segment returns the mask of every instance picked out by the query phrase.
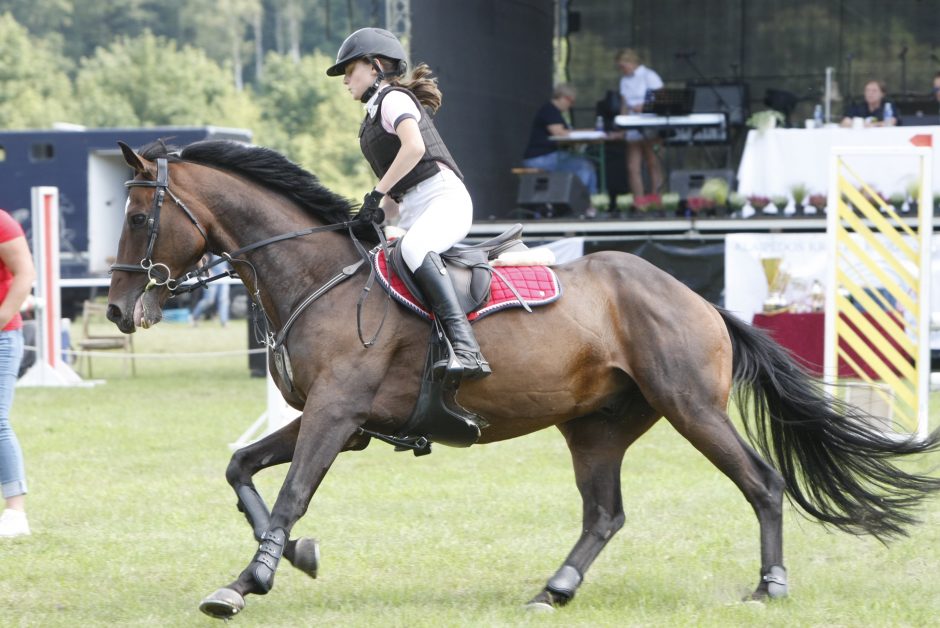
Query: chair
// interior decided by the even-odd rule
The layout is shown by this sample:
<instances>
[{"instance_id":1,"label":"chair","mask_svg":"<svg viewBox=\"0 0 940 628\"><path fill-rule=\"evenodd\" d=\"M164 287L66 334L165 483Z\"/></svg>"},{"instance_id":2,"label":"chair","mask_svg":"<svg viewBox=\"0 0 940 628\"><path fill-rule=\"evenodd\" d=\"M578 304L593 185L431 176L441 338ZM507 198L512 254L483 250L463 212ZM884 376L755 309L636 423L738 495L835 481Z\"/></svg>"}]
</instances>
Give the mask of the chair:
<instances>
[{"instance_id":1,"label":"chair","mask_svg":"<svg viewBox=\"0 0 940 628\"><path fill-rule=\"evenodd\" d=\"M133 335L120 333L110 334L94 333L93 324L107 322L106 316L107 304L86 300L83 305L82 322L83 337L75 344L80 352L79 363L84 356L89 378L93 377L91 355L83 352L93 351L122 350L128 354L125 362L125 373L129 362L132 375L136 375L133 353Z\"/></svg>"}]
</instances>

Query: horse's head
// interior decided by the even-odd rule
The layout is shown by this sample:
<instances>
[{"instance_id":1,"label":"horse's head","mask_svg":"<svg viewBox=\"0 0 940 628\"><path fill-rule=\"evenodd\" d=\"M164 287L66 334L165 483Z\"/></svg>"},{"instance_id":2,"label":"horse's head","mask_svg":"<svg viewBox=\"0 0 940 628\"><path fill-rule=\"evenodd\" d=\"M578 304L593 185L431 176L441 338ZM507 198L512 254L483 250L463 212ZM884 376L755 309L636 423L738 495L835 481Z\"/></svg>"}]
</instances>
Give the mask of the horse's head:
<instances>
[{"instance_id":1,"label":"horse's head","mask_svg":"<svg viewBox=\"0 0 940 628\"><path fill-rule=\"evenodd\" d=\"M116 261L112 266L112 278L109 293L108 317L123 333L133 333L138 326L146 328L162 320L162 306L171 295L177 278L198 261L206 249L207 234L193 212L179 197L180 189L173 189L170 179L171 157L167 155L150 160L138 154L127 145L119 142L125 161L134 171L134 178L126 183L129 191ZM173 165L174 170L184 167L182 163Z\"/></svg>"}]
</instances>

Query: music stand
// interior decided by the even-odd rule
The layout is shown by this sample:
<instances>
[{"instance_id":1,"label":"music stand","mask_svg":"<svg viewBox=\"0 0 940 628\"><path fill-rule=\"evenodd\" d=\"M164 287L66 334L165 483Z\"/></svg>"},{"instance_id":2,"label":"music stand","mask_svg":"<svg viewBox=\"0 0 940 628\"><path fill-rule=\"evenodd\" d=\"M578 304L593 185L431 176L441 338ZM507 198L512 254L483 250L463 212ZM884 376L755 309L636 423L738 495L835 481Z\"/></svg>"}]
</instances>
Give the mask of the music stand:
<instances>
[{"instance_id":1,"label":"music stand","mask_svg":"<svg viewBox=\"0 0 940 628\"><path fill-rule=\"evenodd\" d=\"M661 116L679 116L692 114L694 99L694 91L686 88L662 88L648 93L642 109L642 113L649 113Z\"/></svg>"}]
</instances>

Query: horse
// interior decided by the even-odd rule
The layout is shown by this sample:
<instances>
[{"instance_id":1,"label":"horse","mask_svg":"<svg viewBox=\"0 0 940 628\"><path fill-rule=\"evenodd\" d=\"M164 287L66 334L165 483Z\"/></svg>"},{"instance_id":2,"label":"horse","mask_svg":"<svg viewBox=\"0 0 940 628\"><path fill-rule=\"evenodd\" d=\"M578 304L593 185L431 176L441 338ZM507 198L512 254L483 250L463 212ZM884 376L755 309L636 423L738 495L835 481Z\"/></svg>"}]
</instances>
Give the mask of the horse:
<instances>
[{"instance_id":1,"label":"horse","mask_svg":"<svg viewBox=\"0 0 940 628\"><path fill-rule=\"evenodd\" d=\"M478 444L513 439L555 425L567 442L582 503L582 532L562 564L527 605L551 609L571 602L590 566L625 521L620 482L622 460L628 448L662 417L737 486L754 511L760 527L759 582L748 598L763 601L788 595L782 529L783 495L815 520L856 535L870 534L884 541L906 533L919 503L940 489L940 479L901 470L898 458L935 451L940 447L940 430L920 439L891 437L873 428L872 416L832 395L771 338L697 295L681 282L638 257L620 252L599 252L553 267L564 289L563 298L541 308L507 310L474 323L478 340L494 371L491 377L459 385L459 404L485 419ZM225 474L259 544L248 566L233 581L204 597L199 608L213 617L228 618L243 610L249 595L269 593L281 558L314 577L318 558L315 540L289 537L338 454L368 446L371 434L396 435L416 403L429 336L427 322L397 304L386 308L381 336L373 343L364 342L354 311L370 281L360 236L372 233L371 245L380 239L356 217L356 206L329 190L313 175L272 149L223 141L203 141L175 151L159 142L136 151L121 143L124 159L133 171L109 294L107 316L124 334L159 323L165 302L195 273L191 270L207 251L230 261L272 330L282 332L289 356L289 374L271 373L289 404L302 414L283 428L233 453ZM255 472L286 462L290 466L271 510L252 484ZM745 440L728 417L729 402L735 400L743 416Z\"/></svg>"}]
</instances>

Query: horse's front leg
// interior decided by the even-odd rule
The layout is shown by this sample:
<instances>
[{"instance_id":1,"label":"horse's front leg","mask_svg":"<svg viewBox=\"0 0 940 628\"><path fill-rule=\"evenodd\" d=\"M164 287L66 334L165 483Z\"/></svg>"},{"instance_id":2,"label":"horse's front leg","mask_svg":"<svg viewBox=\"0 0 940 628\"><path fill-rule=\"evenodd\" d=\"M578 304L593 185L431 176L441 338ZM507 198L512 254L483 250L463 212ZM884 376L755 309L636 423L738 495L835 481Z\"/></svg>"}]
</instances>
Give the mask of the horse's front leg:
<instances>
[{"instance_id":1,"label":"horse's front leg","mask_svg":"<svg viewBox=\"0 0 940 628\"><path fill-rule=\"evenodd\" d=\"M204 599L199 609L214 617L229 618L244 608L244 596L252 593L265 595L272 587L277 567L281 557L285 552L290 531L295 523L304 514L315 491L338 454L354 434L360 422L350 419L355 413L334 398L323 404L328 395L310 395L301 420L297 422L295 443L290 467L270 516L267 528L261 535L260 545L251 562L235 581ZM249 517L264 518L262 510L256 505L248 505ZM243 489L238 498L251 494ZM253 491L259 503L264 506L257 492ZM286 443L290 439L284 438L281 442ZM258 526L252 521L253 528Z\"/></svg>"},{"instance_id":2,"label":"horse's front leg","mask_svg":"<svg viewBox=\"0 0 940 628\"><path fill-rule=\"evenodd\" d=\"M288 462L292 459L299 432L300 420L296 419L285 426L254 443L238 449L233 453L226 471L226 479L234 491L238 499L238 508L245 516L253 529L255 539L260 542L269 525L270 514L266 505L253 484L253 476L263 469Z\"/></svg>"}]
</instances>

